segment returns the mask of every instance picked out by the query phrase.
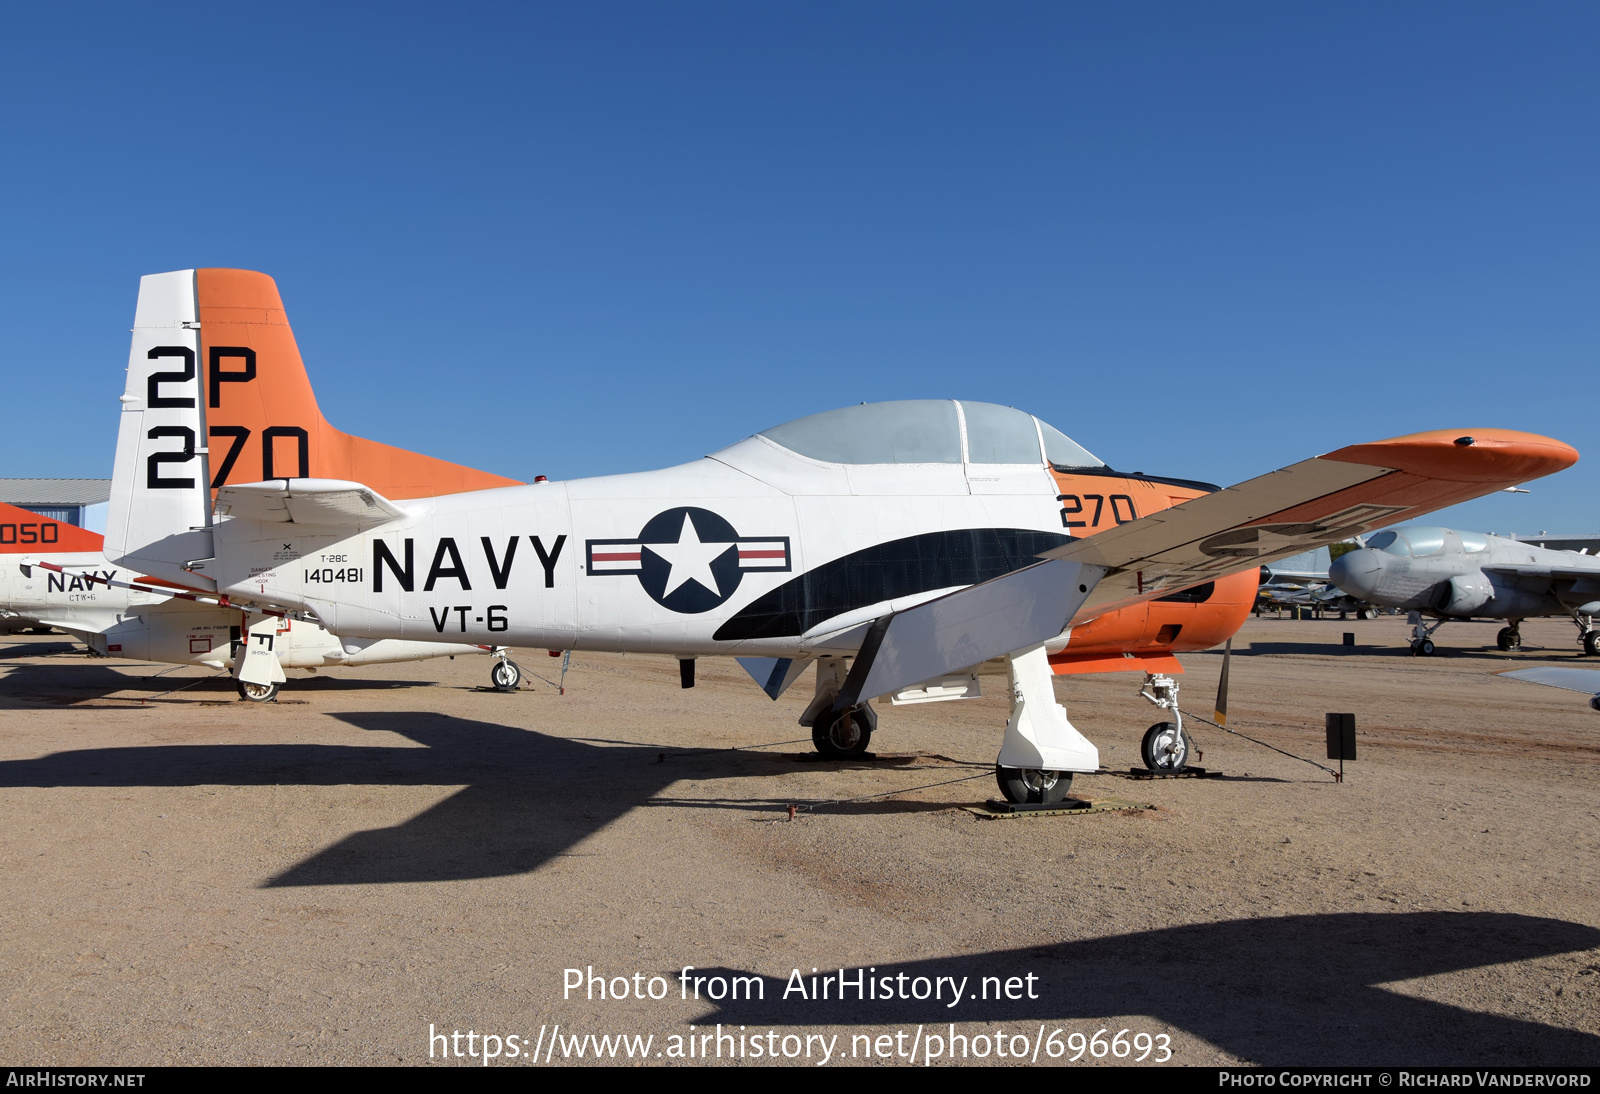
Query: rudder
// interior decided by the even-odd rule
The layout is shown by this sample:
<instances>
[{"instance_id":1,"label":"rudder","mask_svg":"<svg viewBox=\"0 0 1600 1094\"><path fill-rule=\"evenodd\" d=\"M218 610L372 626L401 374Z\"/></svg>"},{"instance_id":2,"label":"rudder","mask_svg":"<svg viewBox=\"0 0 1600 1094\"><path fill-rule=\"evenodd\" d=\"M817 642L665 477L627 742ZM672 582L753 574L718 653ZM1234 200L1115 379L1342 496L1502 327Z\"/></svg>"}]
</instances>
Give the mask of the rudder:
<instances>
[{"instance_id":1,"label":"rudder","mask_svg":"<svg viewBox=\"0 0 1600 1094\"><path fill-rule=\"evenodd\" d=\"M208 432L212 451L210 488L280 478L323 478L362 482L387 498L400 500L522 484L518 481L347 434L329 425L320 411L274 280L259 272L230 269L200 269L195 276Z\"/></svg>"}]
</instances>

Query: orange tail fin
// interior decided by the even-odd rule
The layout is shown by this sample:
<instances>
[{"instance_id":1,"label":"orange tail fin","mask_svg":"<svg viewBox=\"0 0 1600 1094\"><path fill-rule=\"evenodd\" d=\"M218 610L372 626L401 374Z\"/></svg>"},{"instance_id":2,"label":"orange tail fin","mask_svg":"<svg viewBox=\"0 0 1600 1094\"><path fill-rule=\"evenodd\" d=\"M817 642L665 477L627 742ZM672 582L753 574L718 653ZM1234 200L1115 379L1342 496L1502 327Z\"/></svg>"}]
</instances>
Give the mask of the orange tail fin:
<instances>
[{"instance_id":1,"label":"orange tail fin","mask_svg":"<svg viewBox=\"0 0 1600 1094\"><path fill-rule=\"evenodd\" d=\"M354 480L392 499L405 499L516 485L518 481L346 434L332 427L321 414L273 278L257 272L228 269L196 270L196 290L201 329L201 370L213 490L222 485L288 477Z\"/></svg>"},{"instance_id":2,"label":"orange tail fin","mask_svg":"<svg viewBox=\"0 0 1600 1094\"><path fill-rule=\"evenodd\" d=\"M103 547L103 537L99 534L0 502L0 554L32 554L47 558L52 553L101 552Z\"/></svg>"}]
</instances>

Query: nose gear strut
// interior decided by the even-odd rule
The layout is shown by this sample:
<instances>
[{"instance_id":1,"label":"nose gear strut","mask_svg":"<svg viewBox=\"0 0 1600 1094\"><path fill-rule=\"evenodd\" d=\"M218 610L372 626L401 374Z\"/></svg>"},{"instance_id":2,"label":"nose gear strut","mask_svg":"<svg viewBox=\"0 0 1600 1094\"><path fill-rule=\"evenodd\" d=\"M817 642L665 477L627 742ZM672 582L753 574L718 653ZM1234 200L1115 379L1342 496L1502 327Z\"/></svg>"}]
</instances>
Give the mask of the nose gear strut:
<instances>
[{"instance_id":1,"label":"nose gear strut","mask_svg":"<svg viewBox=\"0 0 1600 1094\"><path fill-rule=\"evenodd\" d=\"M1190 743L1183 729L1183 719L1178 701L1179 685L1175 679L1164 674L1147 673L1144 687L1140 690L1140 695L1159 708L1171 711L1174 720L1155 723L1147 730L1141 743L1141 756L1148 770L1163 774L1175 774L1186 769Z\"/></svg>"}]
</instances>

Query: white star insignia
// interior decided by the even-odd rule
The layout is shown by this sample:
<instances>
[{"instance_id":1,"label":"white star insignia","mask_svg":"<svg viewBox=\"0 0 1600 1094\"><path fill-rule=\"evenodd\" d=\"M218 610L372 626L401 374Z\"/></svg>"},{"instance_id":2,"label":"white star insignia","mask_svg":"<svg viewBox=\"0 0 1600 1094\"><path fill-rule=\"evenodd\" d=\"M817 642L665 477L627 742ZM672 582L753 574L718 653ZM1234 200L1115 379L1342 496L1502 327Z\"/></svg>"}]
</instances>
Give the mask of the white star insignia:
<instances>
[{"instance_id":1,"label":"white star insignia","mask_svg":"<svg viewBox=\"0 0 1600 1094\"><path fill-rule=\"evenodd\" d=\"M730 543L701 543L690 516L686 513L678 541L674 543L644 544L642 546L669 563L671 567L666 585L661 595L663 599L689 581L695 581L720 598L720 589L710 567L712 562L731 547Z\"/></svg>"}]
</instances>

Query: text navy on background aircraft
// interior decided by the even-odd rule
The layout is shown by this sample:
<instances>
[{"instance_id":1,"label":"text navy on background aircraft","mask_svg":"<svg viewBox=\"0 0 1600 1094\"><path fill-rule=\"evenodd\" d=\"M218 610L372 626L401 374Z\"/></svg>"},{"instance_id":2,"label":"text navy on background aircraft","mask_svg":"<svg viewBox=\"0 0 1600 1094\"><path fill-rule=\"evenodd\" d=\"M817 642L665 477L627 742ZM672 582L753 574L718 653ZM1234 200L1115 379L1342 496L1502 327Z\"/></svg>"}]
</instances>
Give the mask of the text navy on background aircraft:
<instances>
[{"instance_id":1,"label":"text navy on background aircraft","mask_svg":"<svg viewBox=\"0 0 1600 1094\"><path fill-rule=\"evenodd\" d=\"M875 720L870 699L959 697L983 662L1006 659L1013 703L996 766L999 785L1011 801L1061 801L1074 773L1099 768L1098 750L1070 724L1051 687L1053 667L1163 669L1173 650L1225 639L1249 611L1259 565L1561 469L1577 459L1570 446L1538 436L1494 430L1432 432L1347 448L1229 488L1114 472L1055 429L1018 410L977 402L926 400L856 406L788 422L679 468L553 483L503 486L451 465L460 485L440 487L421 464L369 458L359 441L327 428L307 390L287 423L258 415L262 481L239 481L252 438L241 436L218 467L218 427L229 393L277 367L303 372L274 285L259 273L201 270L148 276L142 280L121 419L106 545L113 562L265 609L307 614L339 636L491 642L531 647L739 656L774 698L816 661L815 695L804 716L822 752L844 756L864 750ZM330 559L355 565L357 580L322 580ZM348 472L312 479L311 464Z\"/></svg>"},{"instance_id":2,"label":"text navy on background aircraft","mask_svg":"<svg viewBox=\"0 0 1600 1094\"><path fill-rule=\"evenodd\" d=\"M335 638L314 622L225 608L214 597L196 594L120 570L104 558L102 535L0 503L0 617L67 631L100 656L221 668L232 667L247 634L267 636L277 666L268 666L271 680L237 683L242 698L267 702L276 696L286 668L315 669L332 666L355 666L494 652L491 647L477 644Z\"/></svg>"},{"instance_id":3,"label":"text navy on background aircraft","mask_svg":"<svg viewBox=\"0 0 1600 1094\"><path fill-rule=\"evenodd\" d=\"M1427 526L1407 526L1381 531L1367 539L1365 548L1342 555L1330 568L1330 579L1346 593L1381 606L1415 611L1412 651L1426 656L1435 652L1431 634L1447 621L1483 618L1508 620L1496 639L1501 651L1521 648L1520 622L1526 618L1566 615L1575 620L1584 654L1600 656L1600 632L1594 628L1593 617L1600 612L1600 558L1575 551L1553 550L1496 536ZM1420 622L1423 614L1436 620L1430 625Z\"/></svg>"}]
</instances>

